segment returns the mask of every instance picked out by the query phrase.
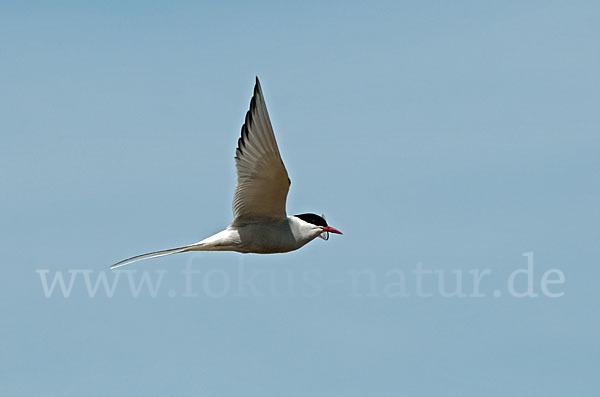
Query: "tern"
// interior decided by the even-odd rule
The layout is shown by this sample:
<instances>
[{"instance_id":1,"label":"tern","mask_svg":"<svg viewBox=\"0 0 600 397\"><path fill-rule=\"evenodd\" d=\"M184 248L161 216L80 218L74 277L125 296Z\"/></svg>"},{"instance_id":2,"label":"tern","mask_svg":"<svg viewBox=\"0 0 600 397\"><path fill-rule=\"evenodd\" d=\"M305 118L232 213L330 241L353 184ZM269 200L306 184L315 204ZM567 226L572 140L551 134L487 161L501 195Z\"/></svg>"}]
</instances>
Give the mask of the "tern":
<instances>
[{"instance_id":1,"label":"tern","mask_svg":"<svg viewBox=\"0 0 600 397\"><path fill-rule=\"evenodd\" d=\"M232 206L233 210L233 221L226 229L199 242L182 247L148 253L126 259L112 265L113 269L142 260L191 251L233 251L243 253L270 254L290 252L298 249L319 236L327 241L329 233L342 234L340 231L328 225L324 217L311 213L287 216L286 211L286 200L291 182L282 160L269 117L258 77L257 76L251 102L243 124L235 153L235 163L237 179Z\"/></svg>"}]
</instances>

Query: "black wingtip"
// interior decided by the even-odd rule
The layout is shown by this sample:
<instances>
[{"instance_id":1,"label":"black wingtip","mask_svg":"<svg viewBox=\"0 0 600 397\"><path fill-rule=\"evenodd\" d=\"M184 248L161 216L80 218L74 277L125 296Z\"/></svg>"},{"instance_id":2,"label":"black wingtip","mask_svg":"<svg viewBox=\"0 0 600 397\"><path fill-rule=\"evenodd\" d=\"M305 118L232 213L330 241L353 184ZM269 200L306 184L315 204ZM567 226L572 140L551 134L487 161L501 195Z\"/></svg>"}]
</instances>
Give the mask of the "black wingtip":
<instances>
[{"instance_id":1,"label":"black wingtip","mask_svg":"<svg viewBox=\"0 0 600 397\"><path fill-rule=\"evenodd\" d=\"M260 82L258 76L256 76L255 85L255 90L254 88L255 93L260 91L262 90L261 87Z\"/></svg>"}]
</instances>

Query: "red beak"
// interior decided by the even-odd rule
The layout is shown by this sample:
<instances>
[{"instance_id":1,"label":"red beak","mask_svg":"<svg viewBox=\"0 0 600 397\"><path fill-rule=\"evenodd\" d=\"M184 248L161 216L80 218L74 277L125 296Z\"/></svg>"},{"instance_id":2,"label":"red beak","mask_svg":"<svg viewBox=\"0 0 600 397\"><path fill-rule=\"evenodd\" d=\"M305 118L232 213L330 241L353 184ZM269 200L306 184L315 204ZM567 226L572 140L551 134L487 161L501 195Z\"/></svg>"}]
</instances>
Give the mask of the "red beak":
<instances>
[{"instance_id":1,"label":"red beak","mask_svg":"<svg viewBox=\"0 0 600 397\"><path fill-rule=\"evenodd\" d=\"M328 232L338 234L343 234L343 233L336 229L332 227L326 226L328 227L322 227L322 229L324 232Z\"/></svg>"}]
</instances>

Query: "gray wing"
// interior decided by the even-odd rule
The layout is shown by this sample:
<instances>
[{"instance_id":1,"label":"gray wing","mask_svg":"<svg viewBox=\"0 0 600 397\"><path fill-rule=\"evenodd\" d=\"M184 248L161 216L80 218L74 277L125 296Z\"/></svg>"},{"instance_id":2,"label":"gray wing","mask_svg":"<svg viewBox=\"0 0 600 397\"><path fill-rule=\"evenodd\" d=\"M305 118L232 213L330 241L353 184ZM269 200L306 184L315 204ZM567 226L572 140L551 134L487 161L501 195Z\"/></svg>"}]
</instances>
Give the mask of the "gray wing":
<instances>
[{"instance_id":1,"label":"gray wing","mask_svg":"<svg viewBox=\"0 0 600 397\"><path fill-rule=\"evenodd\" d=\"M235 158L237 181L233 201L234 225L259 218L268 218L281 219L286 217L286 200L290 182L287 172L280 155L267 110L261 87L257 77L253 96L250 103L250 108L246 115L245 122L242 127Z\"/></svg>"}]
</instances>

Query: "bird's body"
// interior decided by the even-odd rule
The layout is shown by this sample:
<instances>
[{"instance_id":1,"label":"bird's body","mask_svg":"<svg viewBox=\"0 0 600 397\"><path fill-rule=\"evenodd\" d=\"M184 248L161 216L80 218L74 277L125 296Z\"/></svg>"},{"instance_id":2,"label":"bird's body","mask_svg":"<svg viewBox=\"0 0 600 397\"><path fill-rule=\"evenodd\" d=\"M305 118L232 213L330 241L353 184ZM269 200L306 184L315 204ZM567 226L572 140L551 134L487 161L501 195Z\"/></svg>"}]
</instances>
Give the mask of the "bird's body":
<instances>
[{"instance_id":1,"label":"bird's body","mask_svg":"<svg viewBox=\"0 0 600 397\"><path fill-rule=\"evenodd\" d=\"M298 249L320 235L322 231L294 216L290 216L284 219L266 220L253 222L238 226L230 226L226 229L193 245L198 250L209 251L234 251L242 253L259 253L268 254L289 252Z\"/></svg>"},{"instance_id":2,"label":"bird's body","mask_svg":"<svg viewBox=\"0 0 600 397\"><path fill-rule=\"evenodd\" d=\"M328 226L324 218L315 214L302 214L288 217L285 209L288 190L291 183L279 152L266 107L260 84L257 77L253 96L244 123L235 156L237 179L233 202L234 219L226 229L197 243L182 247L140 255L116 263L111 268L119 267L141 260L190 251L233 251L243 253L257 253L262 254L283 253L297 250L318 236L331 232L341 234L338 230Z\"/></svg>"}]
</instances>

